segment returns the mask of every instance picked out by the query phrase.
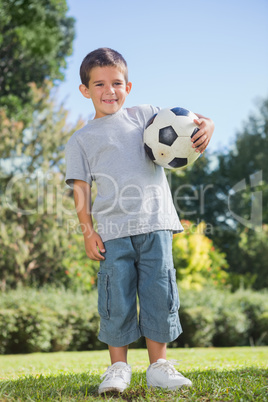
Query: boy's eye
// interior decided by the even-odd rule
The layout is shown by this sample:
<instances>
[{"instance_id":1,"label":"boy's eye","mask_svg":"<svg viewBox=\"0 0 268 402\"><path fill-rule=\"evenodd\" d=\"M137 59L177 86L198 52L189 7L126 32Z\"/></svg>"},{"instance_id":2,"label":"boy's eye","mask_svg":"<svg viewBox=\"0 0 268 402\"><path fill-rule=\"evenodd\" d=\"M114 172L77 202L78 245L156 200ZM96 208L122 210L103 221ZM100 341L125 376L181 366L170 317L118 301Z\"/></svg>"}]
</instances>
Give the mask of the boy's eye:
<instances>
[{"instance_id":1,"label":"boy's eye","mask_svg":"<svg viewBox=\"0 0 268 402\"><path fill-rule=\"evenodd\" d=\"M119 84L119 86L122 85L122 82L117 82L114 84L118 86Z\"/></svg>"}]
</instances>

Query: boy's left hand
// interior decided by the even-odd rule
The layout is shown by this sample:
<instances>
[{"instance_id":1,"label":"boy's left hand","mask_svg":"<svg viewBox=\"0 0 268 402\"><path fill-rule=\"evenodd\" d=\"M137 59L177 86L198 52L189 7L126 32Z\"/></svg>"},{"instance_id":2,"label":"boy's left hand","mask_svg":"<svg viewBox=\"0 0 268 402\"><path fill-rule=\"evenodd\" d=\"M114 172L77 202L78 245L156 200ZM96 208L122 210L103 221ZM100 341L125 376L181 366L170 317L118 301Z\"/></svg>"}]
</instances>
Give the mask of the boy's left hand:
<instances>
[{"instance_id":1,"label":"boy's left hand","mask_svg":"<svg viewBox=\"0 0 268 402\"><path fill-rule=\"evenodd\" d=\"M196 152L200 152L201 154L204 152L208 145L212 136L214 129L214 122L210 119L196 113L195 113L198 117L199 118L194 120L194 121L199 127L199 131L195 134L191 140L193 143L193 148L196 148Z\"/></svg>"}]
</instances>

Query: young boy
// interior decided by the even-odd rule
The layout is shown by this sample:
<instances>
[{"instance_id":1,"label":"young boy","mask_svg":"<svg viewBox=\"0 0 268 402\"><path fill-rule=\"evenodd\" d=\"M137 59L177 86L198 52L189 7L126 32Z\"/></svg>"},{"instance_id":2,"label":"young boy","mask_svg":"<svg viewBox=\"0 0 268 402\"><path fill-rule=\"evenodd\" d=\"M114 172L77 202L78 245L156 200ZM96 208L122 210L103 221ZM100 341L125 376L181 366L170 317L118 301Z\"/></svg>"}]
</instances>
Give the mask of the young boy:
<instances>
[{"instance_id":1,"label":"young boy","mask_svg":"<svg viewBox=\"0 0 268 402\"><path fill-rule=\"evenodd\" d=\"M122 392L129 386L131 378L131 368L127 363L128 345L143 335L146 339L150 363L146 374L148 386L175 389L185 386L191 386L191 381L180 374L166 358L166 344L176 339L182 331L178 315L179 301L175 272L172 259L172 234L183 230L172 201L172 198L163 168L153 163L146 155L143 144L143 132L148 119L160 109L149 105L123 109L126 97L131 91L132 85L128 80L127 64L122 55L112 49L100 48L88 54L81 63L80 74L82 83L79 88L83 96L92 100L95 110L95 118L71 137L66 146L66 160L67 164L66 183L73 188L76 209L83 232L86 252L89 258L100 262L100 270L98 274L98 308L100 316L100 326L99 339L108 344L111 361L111 365L102 377L103 381L99 387L99 393L110 391ZM199 115L197 122L200 129L193 138L193 147L198 147L198 152L203 152L208 145L214 129L214 123L209 119ZM97 185L97 195L91 212L91 187L93 179ZM97 222L98 230L93 227L92 213ZM139 298L139 317L137 313L137 293Z\"/></svg>"}]
</instances>

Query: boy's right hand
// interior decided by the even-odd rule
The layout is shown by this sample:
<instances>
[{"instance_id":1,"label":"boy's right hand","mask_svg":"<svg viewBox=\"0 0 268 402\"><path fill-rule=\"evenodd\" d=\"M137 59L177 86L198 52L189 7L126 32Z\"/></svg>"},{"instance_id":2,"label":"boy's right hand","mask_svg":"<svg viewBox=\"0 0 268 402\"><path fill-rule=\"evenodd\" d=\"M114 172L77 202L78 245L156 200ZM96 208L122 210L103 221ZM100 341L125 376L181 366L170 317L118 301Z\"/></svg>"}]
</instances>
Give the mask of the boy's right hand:
<instances>
[{"instance_id":1,"label":"boy's right hand","mask_svg":"<svg viewBox=\"0 0 268 402\"><path fill-rule=\"evenodd\" d=\"M105 248L101 238L94 230L88 237L84 237L86 254L91 259L97 261L105 260L105 257L99 252L104 253L105 253Z\"/></svg>"}]
</instances>

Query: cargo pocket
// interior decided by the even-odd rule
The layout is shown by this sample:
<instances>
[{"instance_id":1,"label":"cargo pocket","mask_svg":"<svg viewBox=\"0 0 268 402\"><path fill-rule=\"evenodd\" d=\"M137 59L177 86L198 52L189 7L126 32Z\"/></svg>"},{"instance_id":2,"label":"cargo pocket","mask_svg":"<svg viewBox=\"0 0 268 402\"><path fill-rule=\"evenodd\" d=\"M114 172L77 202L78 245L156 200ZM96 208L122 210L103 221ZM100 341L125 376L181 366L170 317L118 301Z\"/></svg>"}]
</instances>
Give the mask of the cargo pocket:
<instances>
[{"instance_id":1,"label":"cargo pocket","mask_svg":"<svg viewBox=\"0 0 268 402\"><path fill-rule=\"evenodd\" d=\"M170 295L169 302L169 311L170 313L174 313L178 311L179 307L179 298L176 280L176 270L173 268L168 270L169 284L169 297Z\"/></svg>"},{"instance_id":2,"label":"cargo pocket","mask_svg":"<svg viewBox=\"0 0 268 402\"><path fill-rule=\"evenodd\" d=\"M98 276L98 311L100 316L105 319L109 319L110 315L110 285L109 276L108 274L100 273L99 271Z\"/></svg>"}]
</instances>

